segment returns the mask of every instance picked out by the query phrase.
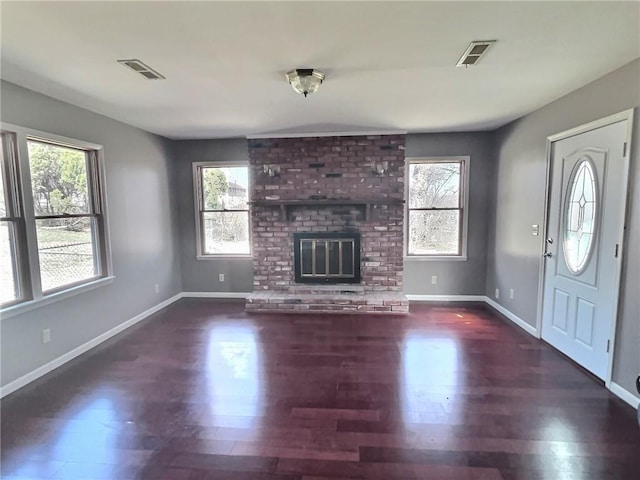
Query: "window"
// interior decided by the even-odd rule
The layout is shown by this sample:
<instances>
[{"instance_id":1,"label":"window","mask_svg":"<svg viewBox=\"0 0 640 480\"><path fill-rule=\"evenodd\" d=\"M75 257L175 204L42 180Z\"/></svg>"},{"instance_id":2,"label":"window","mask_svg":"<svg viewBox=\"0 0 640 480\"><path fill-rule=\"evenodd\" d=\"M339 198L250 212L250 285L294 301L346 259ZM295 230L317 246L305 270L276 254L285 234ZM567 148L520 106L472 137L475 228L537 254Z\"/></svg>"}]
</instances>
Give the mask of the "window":
<instances>
[{"instance_id":1,"label":"window","mask_svg":"<svg viewBox=\"0 0 640 480\"><path fill-rule=\"evenodd\" d=\"M466 258L466 240L467 172L467 165L469 158L454 158L422 159L408 160L407 238L407 256L450 257Z\"/></svg>"},{"instance_id":2,"label":"window","mask_svg":"<svg viewBox=\"0 0 640 480\"><path fill-rule=\"evenodd\" d=\"M0 191L0 301L3 308L31 300L35 301L94 281L109 275L109 256L99 153L99 147L65 139L49 138L44 134L32 135L24 129L16 128L16 131L3 131ZM22 159L17 152L26 152Z\"/></svg>"},{"instance_id":3,"label":"window","mask_svg":"<svg viewBox=\"0 0 640 480\"><path fill-rule=\"evenodd\" d=\"M23 279L23 270L21 266L22 249L24 234L24 224L22 216L18 186L16 144L14 135L2 132L0 136L1 143L0 156L0 305L10 305L20 301L27 296Z\"/></svg>"},{"instance_id":4,"label":"window","mask_svg":"<svg viewBox=\"0 0 640 480\"><path fill-rule=\"evenodd\" d=\"M103 269L100 252L100 240L102 225L101 205L97 180L97 159L96 152L29 139L27 142L39 263L39 268L42 290L46 292L101 276Z\"/></svg>"},{"instance_id":5,"label":"window","mask_svg":"<svg viewBox=\"0 0 640 480\"><path fill-rule=\"evenodd\" d=\"M248 192L248 167L216 164L196 164L195 169L197 221L198 256L203 257L221 255L250 255L249 227Z\"/></svg>"},{"instance_id":6,"label":"window","mask_svg":"<svg viewBox=\"0 0 640 480\"><path fill-rule=\"evenodd\" d=\"M564 217L563 251L566 264L570 272L576 275L581 274L587 266L595 243L597 214L599 209L597 180L594 166L589 159L583 159L575 165L570 178L569 185L570 192L566 198Z\"/></svg>"}]
</instances>

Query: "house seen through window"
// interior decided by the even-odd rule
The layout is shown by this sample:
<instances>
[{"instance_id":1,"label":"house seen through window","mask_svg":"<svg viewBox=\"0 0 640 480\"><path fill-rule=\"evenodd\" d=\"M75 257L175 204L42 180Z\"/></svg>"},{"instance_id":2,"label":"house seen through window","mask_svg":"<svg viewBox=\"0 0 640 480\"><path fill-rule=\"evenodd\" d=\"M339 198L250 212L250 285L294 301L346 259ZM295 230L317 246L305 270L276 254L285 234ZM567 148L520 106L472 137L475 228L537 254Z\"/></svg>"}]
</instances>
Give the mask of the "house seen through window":
<instances>
[{"instance_id":1,"label":"house seen through window","mask_svg":"<svg viewBox=\"0 0 640 480\"><path fill-rule=\"evenodd\" d=\"M215 255L250 255L248 195L248 166L213 166L209 164L202 164L197 166L196 173L198 192L197 200L199 213L198 225L199 233L199 247L198 252L200 256Z\"/></svg>"}]
</instances>

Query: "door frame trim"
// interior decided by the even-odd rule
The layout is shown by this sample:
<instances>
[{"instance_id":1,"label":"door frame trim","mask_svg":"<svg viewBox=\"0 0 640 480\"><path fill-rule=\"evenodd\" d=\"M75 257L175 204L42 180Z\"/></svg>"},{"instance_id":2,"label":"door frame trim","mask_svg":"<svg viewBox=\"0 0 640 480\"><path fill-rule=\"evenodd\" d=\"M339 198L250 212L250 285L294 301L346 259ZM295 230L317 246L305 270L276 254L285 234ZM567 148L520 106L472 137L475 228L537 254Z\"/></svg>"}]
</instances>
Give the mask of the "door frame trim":
<instances>
[{"instance_id":1,"label":"door frame trim","mask_svg":"<svg viewBox=\"0 0 640 480\"><path fill-rule=\"evenodd\" d=\"M551 179L551 156L553 143L581 134L619 122L628 121L626 139L627 144L626 155L622 157L623 165L623 191L621 196L622 200L620 207L620 229L618 237L620 247L618 259L616 263L615 282L615 298L613 304L611 331L609 332L610 346L607 359L607 366L605 380L605 386L611 390L613 367L613 360L615 352L617 323L619 311L619 300L621 281L622 264L625 256L625 229L627 218L628 205L629 175L634 114L633 108L548 136L546 142L546 171L542 243L540 249L538 293L536 325L535 329L537 338L541 338L543 315L544 289L545 283L546 263L543 255L546 248L546 238L548 238Z\"/></svg>"}]
</instances>

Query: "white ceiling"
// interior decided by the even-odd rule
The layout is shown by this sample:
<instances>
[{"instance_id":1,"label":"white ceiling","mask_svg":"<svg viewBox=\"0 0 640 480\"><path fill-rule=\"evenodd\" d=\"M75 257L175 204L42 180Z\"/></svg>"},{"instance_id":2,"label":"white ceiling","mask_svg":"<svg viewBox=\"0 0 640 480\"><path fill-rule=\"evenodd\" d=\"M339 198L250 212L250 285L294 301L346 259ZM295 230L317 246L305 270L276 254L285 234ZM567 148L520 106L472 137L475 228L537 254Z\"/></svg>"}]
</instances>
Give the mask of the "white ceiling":
<instances>
[{"instance_id":1,"label":"white ceiling","mask_svg":"<svg viewBox=\"0 0 640 480\"><path fill-rule=\"evenodd\" d=\"M392 130L415 132L482 130L503 125L633 60L640 56L640 2L279 2L1 2L1 77L7 80L170 138L214 138L277 133L354 132ZM319 91L306 99L292 90L285 81L284 72L297 67L316 67L328 77ZM465 69L454 66L471 40L498 40L478 66ZM138 58L168 77L162 81L148 81L115 62L127 58Z\"/></svg>"}]
</instances>

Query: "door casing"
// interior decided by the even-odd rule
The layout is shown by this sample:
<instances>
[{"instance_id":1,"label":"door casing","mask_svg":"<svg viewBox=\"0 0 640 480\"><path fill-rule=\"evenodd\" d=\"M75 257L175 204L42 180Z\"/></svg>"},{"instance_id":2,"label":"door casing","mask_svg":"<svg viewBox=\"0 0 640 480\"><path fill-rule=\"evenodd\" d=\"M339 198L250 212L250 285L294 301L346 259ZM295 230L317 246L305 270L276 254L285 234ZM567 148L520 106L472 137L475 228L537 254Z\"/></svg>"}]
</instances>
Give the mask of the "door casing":
<instances>
[{"instance_id":1,"label":"door casing","mask_svg":"<svg viewBox=\"0 0 640 480\"><path fill-rule=\"evenodd\" d=\"M619 258L616 264L615 281L615 296L612 317L611 329L609 337L611 341L608 353L607 368L605 379L605 387L610 388L612 383L613 361L615 350L621 275L621 267L625 257L625 228L627 220L630 155L633 127L634 109L629 109L547 137L546 150L546 172L543 229L540 245L539 277L536 328L536 337L541 338L543 315L544 285L546 264L544 254L546 247L545 239L548 238L551 181L552 165L552 143L618 122L627 120L626 149L623 158L623 180L624 190L621 196L622 201L618 211L620 216L619 221L620 229L617 233L620 240Z\"/></svg>"}]
</instances>

